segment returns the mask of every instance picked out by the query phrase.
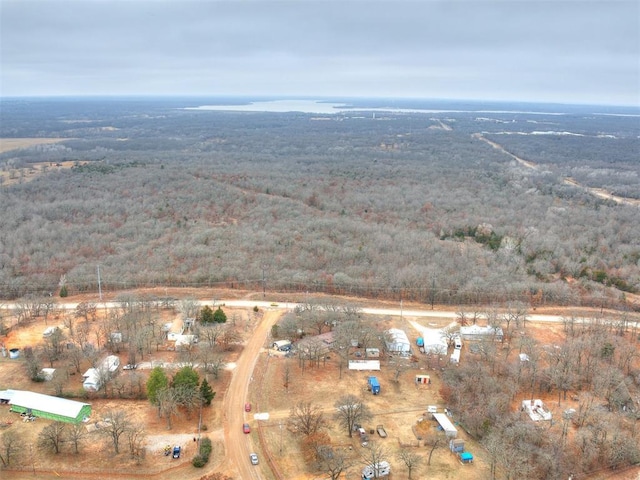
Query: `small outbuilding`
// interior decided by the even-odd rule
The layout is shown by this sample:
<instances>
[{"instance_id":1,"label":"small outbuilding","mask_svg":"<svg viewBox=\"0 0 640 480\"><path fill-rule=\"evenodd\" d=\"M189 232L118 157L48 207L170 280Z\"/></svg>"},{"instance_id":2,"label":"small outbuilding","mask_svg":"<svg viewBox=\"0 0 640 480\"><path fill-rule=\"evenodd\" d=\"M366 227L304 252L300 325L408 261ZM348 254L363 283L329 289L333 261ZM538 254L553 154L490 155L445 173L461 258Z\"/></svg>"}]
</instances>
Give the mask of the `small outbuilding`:
<instances>
[{"instance_id":1,"label":"small outbuilding","mask_svg":"<svg viewBox=\"0 0 640 480\"><path fill-rule=\"evenodd\" d=\"M392 328L387 331L385 337L385 341L387 350L392 353L406 354L410 353L411 349L411 345L408 338L406 334L403 330Z\"/></svg>"},{"instance_id":2,"label":"small outbuilding","mask_svg":"<svg viewBox=\"0 0 640 480\"><path fill-rule=\"evenodd\" d=\"M366 348L365 351L365 357L368 358L379 358L380 356L380 350L377 348Z\"/></svg>"},{"instance_id":3,"label":"small outbuilding","mask_svg":"<svg viewBox=\"0 0 640 480\"><path fill-rule=\"evenodd\" d=\"M66 399L28 391L14 390L8 390L10 398L8 402L11 406L10 411L28 414L41 418L75 424L85 421L91 416L91 405L84 403Z\"/></svg>"}]
</instances>

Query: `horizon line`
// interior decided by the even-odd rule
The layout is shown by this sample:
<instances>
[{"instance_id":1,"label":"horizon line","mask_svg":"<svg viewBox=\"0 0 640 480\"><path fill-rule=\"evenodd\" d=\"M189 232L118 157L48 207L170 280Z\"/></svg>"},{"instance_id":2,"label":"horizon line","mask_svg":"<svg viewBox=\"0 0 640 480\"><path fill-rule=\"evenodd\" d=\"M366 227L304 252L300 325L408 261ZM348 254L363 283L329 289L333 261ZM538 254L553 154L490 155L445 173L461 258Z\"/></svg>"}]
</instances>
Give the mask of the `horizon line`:
<instances>
[{"instance_id":1,"label":"horizon line","mask_svg":"<svg viewBox=\"0 0 640 480\"><path fill-rule=\"evenodd\" d=\"M265 101L282 99L291 100L360 100L415 101L450 102L489 103L511 104L548 105L602 107L608 107L640 109L640 104L574 102L570 101L564 102L545 100L519 100L467 98L419 97L368 96L322 95L280 95L258 94L133 94L42 94L20 95L0 95L0 102L6 100L35 99L102 99L106 100L159 99L236 99Z\"/></svg>"}]
</instances>

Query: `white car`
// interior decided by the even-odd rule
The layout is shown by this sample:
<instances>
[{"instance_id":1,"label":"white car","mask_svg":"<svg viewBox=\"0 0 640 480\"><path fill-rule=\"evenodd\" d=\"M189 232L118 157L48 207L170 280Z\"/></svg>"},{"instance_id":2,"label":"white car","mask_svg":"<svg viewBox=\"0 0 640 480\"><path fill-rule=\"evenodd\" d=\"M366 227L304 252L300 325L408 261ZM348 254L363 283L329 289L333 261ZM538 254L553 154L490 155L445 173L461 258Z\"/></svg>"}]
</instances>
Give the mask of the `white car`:
<instances>
[{"instance_id":1,"label":"white car","mask_svg":"<svg viewBox=\"0 0 640 480\"><path fill-rule=\"evenodd\" d=\"M258 462L258 457L256 453L251 453L250 456L250 458L252 465L257 465L259 461Z\"/></svg>"}]
</instances>

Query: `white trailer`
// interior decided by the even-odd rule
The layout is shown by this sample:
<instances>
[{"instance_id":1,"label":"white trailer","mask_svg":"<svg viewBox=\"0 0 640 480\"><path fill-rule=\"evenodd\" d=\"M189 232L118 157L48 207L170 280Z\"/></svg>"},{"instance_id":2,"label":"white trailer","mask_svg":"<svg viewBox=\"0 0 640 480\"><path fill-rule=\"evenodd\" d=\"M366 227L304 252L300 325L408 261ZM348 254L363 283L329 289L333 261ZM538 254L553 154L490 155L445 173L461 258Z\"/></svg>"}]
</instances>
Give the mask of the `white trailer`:
<instances>
[{"instance_id":1,"label":"white trailer","mask_svg":"<svg viewBox=\"0 0 640 480\"><path fill-rule=\"evenodd\" d=\"M449 419L446 414L442 413L433 413L433 417L444 431L447 437L452 438L457 437L457 430L454 426Z\"/></svg>"},{"instance_id":2,"label":"white trailer","mask_svg":"<svg viewBox=\"0 0 640 480\"><path fill-rule=\"evenodd\" d=\"M459 363L461 350L456 348L453 352L450 357L450 362L453 363Z\"/></svg>"},{"instance_id":3,"label":"white trailer","mask_svg":"<svg viewBox=\"0 0 640 480\"><path fill-rule=\"evenodd\" d=\"M349 370L364 371L380 371L380 360L349 360Z\"/></svg>"}]
</instances>

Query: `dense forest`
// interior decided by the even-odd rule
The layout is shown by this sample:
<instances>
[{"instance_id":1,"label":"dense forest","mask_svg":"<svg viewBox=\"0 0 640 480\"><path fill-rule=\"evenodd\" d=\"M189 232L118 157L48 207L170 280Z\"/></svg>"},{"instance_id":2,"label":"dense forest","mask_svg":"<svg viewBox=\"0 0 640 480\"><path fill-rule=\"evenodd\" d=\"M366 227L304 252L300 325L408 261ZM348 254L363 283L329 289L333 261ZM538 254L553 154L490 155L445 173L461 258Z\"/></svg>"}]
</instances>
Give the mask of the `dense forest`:
<instances>
[{"instance_id":1,"label":"dense forest","mask_svg":"<svg viewBox=\"0 0 640 480\"><path fill-rule=\"evenodd\" d=\"M0 138L60 138L60 142L17 149L1 153L0 296L8 298L59 291L62 278L68 293L97 290L96 268L100 265L102 288L114 290L148 285L258 287L270 290L316 291L456 304L487 304L519 300L531 303L584 304L638 308L629 298L640 290L640 206L594 196L588 188L597 188L631 200L640 199L640 126L638 109L551 105L492 105L472 103L362 100L352 102L353 108L333 114L212 111L185 109L201 105L242 103L243 99L22 99L1 99ZM391 107L398 110L370 112L372 107ZM498 150L482 139L501 145Z\"/></svg>"}]
</instances>

